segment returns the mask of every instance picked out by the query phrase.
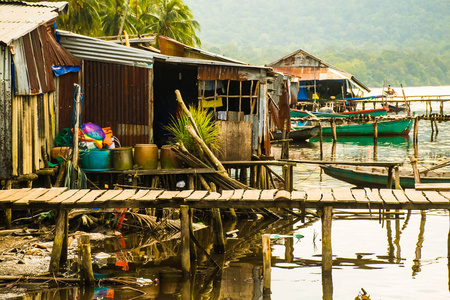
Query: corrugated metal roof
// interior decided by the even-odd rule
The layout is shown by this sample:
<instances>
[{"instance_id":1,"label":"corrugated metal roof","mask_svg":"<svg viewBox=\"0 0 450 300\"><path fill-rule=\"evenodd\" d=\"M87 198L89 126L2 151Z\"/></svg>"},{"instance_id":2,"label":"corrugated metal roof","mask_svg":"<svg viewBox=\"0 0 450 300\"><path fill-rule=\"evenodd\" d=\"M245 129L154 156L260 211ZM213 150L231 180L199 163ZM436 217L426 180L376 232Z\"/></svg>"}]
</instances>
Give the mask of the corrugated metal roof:
<instances>
[{"instance_id":1,"label":"corrugated metal roof","mask_svg":"<svg viewBox=\"0 0 450 300\"><path fill-rule=\"evenodd\" d=\"M64 9L69 4L66 2L55 2L53 3L47 2L29 3L14 1L0 1L0 42L8 46L12 41L25 35L35 29L39 26L57 18L58 12Z\"/></svg>"},{"instance_id":2,"label":"corrugated metal roof","mask_svg":"<svg viewBox=\"0 0 450 300\"><path fill-rule=\"evenodd\" d=\"M170 63L178 63L196 65L211 65L237 67L243 68L266 69L272 69L268 67L245 65L234 63L200 59L170 56L160 54L149 51L116 44L112 42L102 40L61 30L56 30L60 37L61 44L73 55L79 59L108 62L147 68L152 68L154 60L157 60Z\"/></svg>"}]
</instances>

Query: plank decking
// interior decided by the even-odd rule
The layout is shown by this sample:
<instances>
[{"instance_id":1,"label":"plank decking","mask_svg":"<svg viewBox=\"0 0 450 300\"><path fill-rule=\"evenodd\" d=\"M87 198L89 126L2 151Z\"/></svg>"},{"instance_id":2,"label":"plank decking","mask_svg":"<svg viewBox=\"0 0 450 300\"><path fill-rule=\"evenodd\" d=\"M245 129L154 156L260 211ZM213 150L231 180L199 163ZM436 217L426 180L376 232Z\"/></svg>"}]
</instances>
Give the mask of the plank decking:
<instances>
[{"instance_id":1,"label":"plank decking","mask_svg":"<svg viewBox=\"0 0 450 300\"><path fill-rule=\"evenodd\" d=\"M419 190L412 189L400 190L383 189L317 188L309 188L303 191L265 190L227 190L222 193L190 190L176 191L135 189L113 190L71 190L63 188L53 188L47 189L41 188L29 189L0 190L0 209L47 209L70 208L104 208L167 207L178 207L182 205L188 205L194 208L261 208L265 207L300 208L316 208L328 206L352 209L364 208L403 209L450 209L450 190L431 190L427 189Z\"/></svg>"}]
</instances>

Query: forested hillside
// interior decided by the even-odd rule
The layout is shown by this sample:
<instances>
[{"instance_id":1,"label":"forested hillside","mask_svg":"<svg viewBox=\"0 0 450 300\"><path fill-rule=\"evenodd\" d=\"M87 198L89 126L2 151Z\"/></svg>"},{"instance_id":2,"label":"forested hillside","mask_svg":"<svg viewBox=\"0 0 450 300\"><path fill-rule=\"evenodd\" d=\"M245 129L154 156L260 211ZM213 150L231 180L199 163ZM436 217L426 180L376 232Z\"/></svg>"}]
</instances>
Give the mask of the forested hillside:
<instances>
[{"instance_id":1,"label":"forested hillside","mask_svg":"<svg viewBox=\"0 0 450 300\"><path fill-rule=\"evenodd\" d=\"M367 85L375 87L381 85L384 80L393 85L403 84L407 86L430 85L450 85L450 0L381 0L377 1L361 0L323 0L309 1L287 0L283 1L239 0L217 0L213 2L205 0L185 0L201 27L201 31L198 35L202 41L202 48L255 64L267 64L298 49L302 49L328 62L353 74Z\"/></svg>"}]
</instances>

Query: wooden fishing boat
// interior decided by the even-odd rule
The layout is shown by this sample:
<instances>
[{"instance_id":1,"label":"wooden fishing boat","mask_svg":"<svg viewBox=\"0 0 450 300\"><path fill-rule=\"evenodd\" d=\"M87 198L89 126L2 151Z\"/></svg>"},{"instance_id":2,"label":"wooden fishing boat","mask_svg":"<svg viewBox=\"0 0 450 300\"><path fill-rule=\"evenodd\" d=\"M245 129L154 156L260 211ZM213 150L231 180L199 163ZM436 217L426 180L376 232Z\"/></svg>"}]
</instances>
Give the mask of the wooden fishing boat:
<instances>
[{"instance_id":1,"label":"wooden fishing boat","mask_svg":"<svg viewBox=\"0 0 450 300\"><path fill-rule=\"evenodd\" d=\"M390 113L391 112L401 112L406 111L406 105L402 104L404 105L397 105L399 106L393 105L388 105Z\"/></svg>"},{"instance_id":2,"label":"wooden fishing boat","mask_svg":"<svg viewBox=\"0 0 450 300\"><path fill-rule=\"evenodd\" d=\"M310 117L311 114L317 117L333 117L340 118L347 117L370 116L385 116L390 109L386 107L382 107L384 108L380 108L363 110L350 111L337 113L331 112L312 112L294 109L291 109L290 114L291 117Z\"/></svg>"},{"instance_id":3,"label":"wooden fishing boat","mask_svg":"<svg viewBox=\"0 0 450 300\"><path fill-rule=\"evenodd\" d=\"M321 167L325 174L345 182L356 185L358 187L363 187L386 188L388 180L388 173L387 168L339 165L323 165ZM428 172L422 172L420 176L421 183L450 183L450 172L442 172L430 171ZM414 175L412 171L400 170L400 184L402 188L414 188L415 184Z\"/></svg>"},{"instance_id":4,"label":"wooden fishing boat","mask_svg":"<svg viewBox=\"0 0 450 300\"><path fill-rule=\"evenodd\" d=\"M320 133L320 128L317 124L317 126L310 126L304 125L306 126L302 126L292 127L290 132L289 133L289 139L292 139L294 142L303 141L307 140L316 136ZM272 140L278 140L282 139L282 134L281 130L276 132L272 132Z\"/></svg>"},{"instance_id":5,"label":"wooden fishing boat","mask_svg":"<svg viewBox=\"0 0 450 300\"><path fill-rule=\"evenodd\" d=\"M406 119L379 121L377 124L378 136L408 135L411 129L413 124L413 120L405 118ZM368 123L359 124L337 125L336 128L336 134L339 136L374 136L374 126L373 122L366 122ZM322 133L324 136L328 136L332 135L332 130L330 126L322 126Z\"/></svg>"}]
</instances>

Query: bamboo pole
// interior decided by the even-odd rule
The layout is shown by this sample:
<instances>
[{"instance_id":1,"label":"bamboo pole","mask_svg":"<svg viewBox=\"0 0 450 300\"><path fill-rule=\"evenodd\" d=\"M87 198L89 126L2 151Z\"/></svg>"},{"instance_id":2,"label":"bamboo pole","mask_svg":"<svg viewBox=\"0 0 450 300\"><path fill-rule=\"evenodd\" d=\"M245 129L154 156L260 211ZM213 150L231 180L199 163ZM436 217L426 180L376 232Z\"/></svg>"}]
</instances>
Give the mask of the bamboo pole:
<instances>
[{"instance_id":1,"label":"bamboo pole","mask_svg":"<svg viewBox=\"0 0 450 300\"><path fill-rule=\"evenodd\" d=\"M93 272L91 257L91 252L89 234L84 234L80 236L79 241L80 248L81 264L81 268L80 272L81 280L85 285L90 286L94 285L95 281L94 277Z\"/></svg>"},{"instance_id":2,"label":"bamboo pole","mask_svg":"<svg viewBox=\"0 0 450 300\"><path fill-rule=\"evenodd\" d=\"M263 234L262 236L262 240L263 262L263 294L266 295L270 295L271 293L271 253L270 238L270 234Z\"/></svg>"},{"instance_id":3,"label":"bamboo pole","mask_svg":"<svg viewBox=\"0 0 450 300\"><path fill-rule=\"evenodd\" d=\"M76 119L74 127L73 138L73 149L72 159L73 165L75 169L78 169L78 160L79 156L78 151L78 133L80 124L79 123L79 117L81 113L81 88L78 84L74 84L77 90L76 99L76 104L75 111Z\"/></svg>"},{"instance_id":4,"label":"bamboo pole","mask_svg":"<svg viewBox=\"0 0 450 300\"><path fill-rule=\"evenodd\" d=\"M191 123L191 124L195 131L198 136L200 136L200 134L194 119L193 118L185 104L182 98L181 94L179 90L176 90L175 92L177 99L177 100L180 105L182 110L187 116Z\"/></svg>"},{"instance_id":5,"label":"bamboo pole","mask_svg":"<svg viewBox=\"0 0 450 300\"><path fill-rule=\"evenodd\" d=\"M221 163L215 156L209 148L200 137L197 133L194 128L194 126L188 125L186 125L186 129L191 135L194 139L194 141L198 143L199 145L203 150L205 154L211 161L213 163L217 170L227 172Z\"/></svg>"}]
</instances>

